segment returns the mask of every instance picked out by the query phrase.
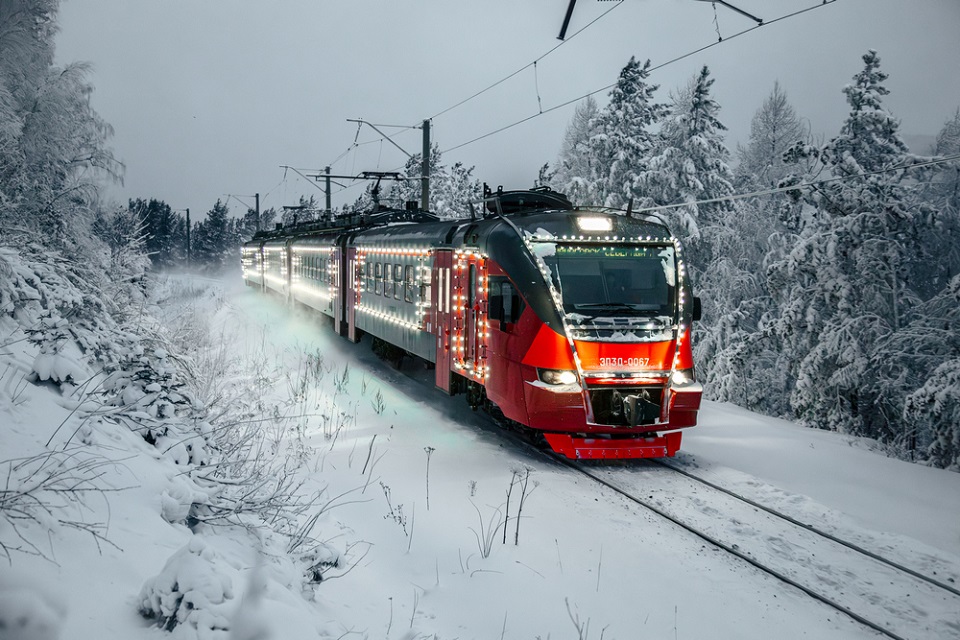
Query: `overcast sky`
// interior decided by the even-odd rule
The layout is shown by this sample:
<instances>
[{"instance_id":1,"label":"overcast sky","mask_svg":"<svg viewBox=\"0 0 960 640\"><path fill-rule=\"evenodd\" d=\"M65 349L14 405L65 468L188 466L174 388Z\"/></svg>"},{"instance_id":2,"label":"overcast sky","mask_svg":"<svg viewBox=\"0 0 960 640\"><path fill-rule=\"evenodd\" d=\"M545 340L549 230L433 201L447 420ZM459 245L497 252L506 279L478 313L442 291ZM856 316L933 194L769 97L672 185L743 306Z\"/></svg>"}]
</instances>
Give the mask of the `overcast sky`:
<instances>
[{"instance_id":1,"label":"overcast sky","mask_svg":"<svg viewBox=\"0 0 960 640\"><path fill-rule=\"evenodd\" d=\"M92 62L93 106L116 129L111 148L127 166L124 186L111 190L115 198L157 198L198 215L229 193L252 205L251 193L260 192L262 208L295 203L301 194L324 195L315 186L279 165L315 171L333 163L333 173L398 169L407 157L373 130L346 121L361 118L376 124L413 126L431 117L433 140L444 150L443 163L464 162L480 180L507 188L530 187L542 163L554 161L575 104L552 108L612 84L631 55L661 65L724 38L718 45L657 70L651 77L663 102L704 64L710 67L730 150L747 138L752 116L778 79L799 115L808 119L815 134L835 136L848 110L841 89L862 67L861 55L872 47L880 52L881 68L889 74L887 107L902 120L903 134L934 136L960 105L960 0L842 0L775 23L775 18L819 4L822 0L733 0L729 3L765 20L763 28L732 38L756 23L723 6L696 0L578 0L565 43L529 69L451 111L441 112L534 61L555 47L568 0L277 0L63 0L57 44L58 62ZM409 154L421 151L420 129L385 129ZM477 142L463 144L542 111L550 112ZM356 186L334 195L334 205L353 201L363 188ZM231 213L242 216L244 206L230 198ZM607 90L594 95L602 106L608 100Z\"/></svg>"}]
</instances>

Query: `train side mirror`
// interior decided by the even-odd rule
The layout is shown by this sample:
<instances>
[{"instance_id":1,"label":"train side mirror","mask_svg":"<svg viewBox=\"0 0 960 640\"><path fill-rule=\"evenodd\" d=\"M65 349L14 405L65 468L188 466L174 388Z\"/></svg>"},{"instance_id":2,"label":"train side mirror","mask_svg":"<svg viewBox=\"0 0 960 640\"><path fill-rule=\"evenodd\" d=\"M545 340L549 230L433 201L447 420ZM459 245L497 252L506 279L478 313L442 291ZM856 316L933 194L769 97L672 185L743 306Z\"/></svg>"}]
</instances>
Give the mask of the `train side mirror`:
<instances>
[{"instance_id":1,"label":"train side mirror","mask_svg":"<svg viewBox=\"0 0 960 640\"><path fill-rule=\"evenodd\" d=\"M701 300L698 296L694 296L693 298L692 321L700 321L702 317L702 311Z\"/></svg>"}]
</instances>

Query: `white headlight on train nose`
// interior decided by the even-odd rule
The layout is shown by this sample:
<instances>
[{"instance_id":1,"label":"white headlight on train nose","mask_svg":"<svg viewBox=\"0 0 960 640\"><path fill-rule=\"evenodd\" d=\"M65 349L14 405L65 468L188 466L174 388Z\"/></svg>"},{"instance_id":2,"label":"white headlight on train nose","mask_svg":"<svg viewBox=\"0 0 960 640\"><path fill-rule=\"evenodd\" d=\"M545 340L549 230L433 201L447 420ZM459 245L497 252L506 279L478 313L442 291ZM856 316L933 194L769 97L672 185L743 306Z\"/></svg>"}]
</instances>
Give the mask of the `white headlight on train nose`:
<instances>
[{"instance_id":1,"label":"white headlight on train nose","mask_svg":"<svg viewBox=\"0 0 960 640\"><path fill-rule=\"evenodd\" d=\"M603 217L577 217L577 223L581 230L586 231L612 231L612 219Z\"/></svg>"},{"instance_id":2,"label":"white headlight on train nose","mask_svg":"<svg viewBox=\"0 0 960 640\"><path fill-rule=\"evenodd\" d=\"M538 377L543 382L550 385L568 385L577 383L577 375L574 371L562 370L538 369Z\"/></svg>"},{"instance_id":3,"label":"white headlight on train nose","mask_svg":"<svg viewBox=\"0 0 960 640\"><path fill-rule=\"evenodd\" d=\"M674 386L683 386L695 382L694 369L684 369L682 370L676 370L672 372L671 380Z\"/></svg>"}]
</instances>

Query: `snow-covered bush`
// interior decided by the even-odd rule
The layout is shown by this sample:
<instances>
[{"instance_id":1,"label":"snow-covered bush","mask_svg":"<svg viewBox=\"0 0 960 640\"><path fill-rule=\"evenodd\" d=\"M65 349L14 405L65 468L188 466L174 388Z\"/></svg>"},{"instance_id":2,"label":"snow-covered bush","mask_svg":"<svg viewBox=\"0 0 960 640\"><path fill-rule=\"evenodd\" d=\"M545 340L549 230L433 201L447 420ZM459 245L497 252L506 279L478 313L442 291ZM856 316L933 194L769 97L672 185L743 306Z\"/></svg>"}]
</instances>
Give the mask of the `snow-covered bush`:
<instances>
[{"instance_id":1,"label":"snow-covered bush","mask_svg":"<svg viewBox=\"0 0 960 640\"><path fill-rule=\"evenodd\" d=\"M187 545L173 555L159 574L145 583L138 597L140 614L164 630L171 631L180 626L192 628L200 640L211 638L223 638L228 628L229 612L226 605L234 596L231 580L221 566L224 562L215 551L199 536L193 536Z\"/></svg>"},{"instance_id":2,"label":"snow-covered bush","mask_svg":"<svg viewBox=\"0 0 960 640\"><path fill-rule=\"evenodd\" d=\"M155 446L178 465L190 464L205 465L212 462L211 427L202 417L204 408L184 387L174 360L163 347L147 350L140 344L122 358L115 369L109 373L100 385L107 404L119 408L105 419L124 425L141 435L146 442Z\"/></svg>"}]
</instances>

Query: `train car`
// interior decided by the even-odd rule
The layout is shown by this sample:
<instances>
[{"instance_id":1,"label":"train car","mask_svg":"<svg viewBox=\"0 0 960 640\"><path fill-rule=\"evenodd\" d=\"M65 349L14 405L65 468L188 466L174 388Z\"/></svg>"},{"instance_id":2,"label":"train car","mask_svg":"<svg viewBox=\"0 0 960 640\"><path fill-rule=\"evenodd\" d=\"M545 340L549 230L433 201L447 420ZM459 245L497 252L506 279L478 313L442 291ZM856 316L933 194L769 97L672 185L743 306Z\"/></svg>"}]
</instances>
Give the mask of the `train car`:
<instances>
[{"instance_id":1,"label":"train car","mask_svg":"<svg viewBox=\"0 0 960 640\"><path fill-rule=\"evenodd\" d=\"M696 425L703 387L696 381L691 349L692 325L700 316L699 300L692 293L680 243L659 218L625 211L573 206L563 195L542 189L488 193L480 212L473 210L469 219L441 220L419 211L384 211L354 219L314 223L263 234L244 246L244 281L330 316L339 334L355 342L368 333L375 348L398 362L404 355L419 358L434 368L436 387L447 394L464 394L473 408L483 407L512 423L540 435L555 452L578 459L672 457L681 445L682 429Z\"/></svg>"}]
</instances>

